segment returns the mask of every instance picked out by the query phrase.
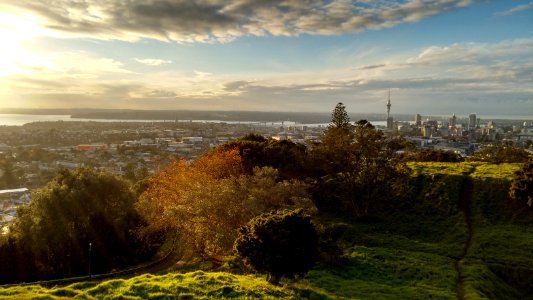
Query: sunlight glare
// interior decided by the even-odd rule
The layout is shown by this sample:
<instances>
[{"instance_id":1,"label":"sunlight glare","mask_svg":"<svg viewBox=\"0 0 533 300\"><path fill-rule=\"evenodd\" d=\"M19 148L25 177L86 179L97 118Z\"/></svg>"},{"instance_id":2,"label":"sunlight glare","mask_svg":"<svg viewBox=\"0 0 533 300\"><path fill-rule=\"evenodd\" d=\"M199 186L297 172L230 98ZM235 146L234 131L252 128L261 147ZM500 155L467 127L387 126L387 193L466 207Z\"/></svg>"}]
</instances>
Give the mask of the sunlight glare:
<instances>
[{"instance_id":1,"label":"sunlight glare","mask_svg":"<svg viewBox=\"0 0 533 300\"><path fill-rule=\"evenodd\" d=\"M28 15L16 15L0 12L0 38L2 41L2 45L0 48L0 77L3 77L32 71L27 69L30 66L42 65L42 61L36 54L29 51L24 47L24 43L29 41L43 33L43 29L39 27L36 18Z\"/></svg>"}]
</instances>

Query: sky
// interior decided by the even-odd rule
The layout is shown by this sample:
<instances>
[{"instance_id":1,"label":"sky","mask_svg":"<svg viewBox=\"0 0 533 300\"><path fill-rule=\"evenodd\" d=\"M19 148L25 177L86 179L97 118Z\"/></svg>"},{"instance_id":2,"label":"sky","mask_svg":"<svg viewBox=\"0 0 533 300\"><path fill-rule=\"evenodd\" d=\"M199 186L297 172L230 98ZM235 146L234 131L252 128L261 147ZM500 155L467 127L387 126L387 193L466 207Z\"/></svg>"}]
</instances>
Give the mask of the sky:
<instances>
[{"instance_id":1,"label":"sky","mask_svg":"<svg viewBox=\"0 0 533 300\"><path fill-rule=\"evenodd\" d=\"M493 0L195 0L1 0L0 8L0 108L72 108L226 110L307 112L330 112L338 102L343 102L350 113L385 113L389 89L392 104L391 113L450 114L533 115L533 1Z\"/></svg>"}]
</instances>

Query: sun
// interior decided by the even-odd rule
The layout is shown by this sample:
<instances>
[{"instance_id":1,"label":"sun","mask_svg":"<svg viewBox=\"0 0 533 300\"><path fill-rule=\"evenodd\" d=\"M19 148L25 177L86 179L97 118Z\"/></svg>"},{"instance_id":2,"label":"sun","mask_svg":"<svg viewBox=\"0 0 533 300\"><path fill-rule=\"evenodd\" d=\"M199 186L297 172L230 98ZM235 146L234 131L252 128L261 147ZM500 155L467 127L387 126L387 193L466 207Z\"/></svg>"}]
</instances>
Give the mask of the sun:
<instances>
[{"instance_id":1,"label":"sun","mask_svg":"<svg viewBox=\"0 0 533 300\"><path fill-rule=\"evenodd\" d=\"M42 34L43 29L39 27L35 17L24 15L16 15L0 12L0 38L2 45L0 48L0 77L4 77L28 72L27 66L35 65L39 60L38 55L29 50L24 45L36 37Z\"/></svg>"}]
</instances>

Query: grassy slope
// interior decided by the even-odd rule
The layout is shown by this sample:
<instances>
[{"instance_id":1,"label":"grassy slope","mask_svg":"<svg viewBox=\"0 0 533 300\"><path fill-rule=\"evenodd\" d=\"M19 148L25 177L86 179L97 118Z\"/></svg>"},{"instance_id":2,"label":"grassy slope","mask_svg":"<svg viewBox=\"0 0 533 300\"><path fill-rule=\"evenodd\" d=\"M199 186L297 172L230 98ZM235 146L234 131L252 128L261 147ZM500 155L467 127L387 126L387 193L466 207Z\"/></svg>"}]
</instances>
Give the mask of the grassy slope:
<instances>
[{"instance_id":1,"label":"grassy slope","mask_svg":"<svg viewBox=\"0 0 533 300\"><path fill-rule=\"evenodd\" d=\"M474 179L473 213L474 233L471 245L459 266L464 272L465 299L502 298L531 298L529 288L533 266L533 260L528 250L533 249L533 231L531 225L509 221L505 216L503 203L510 175L520 166L514 165L488 165L476 163L447 164L423 163L410 165L414 170L414 179L422 188L417 191L418 197L410 202L402 212L389 217L386 222L381 220L369 220L357 222L335 219L328 221L342 224L347 228L340 243L345 250L345 261L337 266L318 266L303 279L296 282L284 281L281 286L269 285L261 276L197 271L183 274L172 273L160 276L145 275L125 280L113 280L100 283L78 283L65 287L50 289L35 286L0 289L0 299L22 299L35 297L45 299L77 298L82 299L104 298L111 299L207 299L216 298L287 299L303 298L322 299L332 298L361 299L457 299L458 274L456 263L462 255L468 234L465 218L457 203L465 175Z\"/></svg>"},{"instance_id":2,"label":"grassy slope","mask_svg":"<svg viewBox=\"0 0 533 300\"><path fill-rule=\"evenodd\" d=\"M500 199L506 199L509 185L513 173L520 167L515 164L485 164L477 167L475 172L470 176L476 180L473 199L474 233L471 247L464 264L469 276L466 286L467 295L472 299L533 299L533 256L531 256L533 247L533 223L524 219L525 215L516 214L516 209L511 209Z\"/></svg>"}]
</instances>

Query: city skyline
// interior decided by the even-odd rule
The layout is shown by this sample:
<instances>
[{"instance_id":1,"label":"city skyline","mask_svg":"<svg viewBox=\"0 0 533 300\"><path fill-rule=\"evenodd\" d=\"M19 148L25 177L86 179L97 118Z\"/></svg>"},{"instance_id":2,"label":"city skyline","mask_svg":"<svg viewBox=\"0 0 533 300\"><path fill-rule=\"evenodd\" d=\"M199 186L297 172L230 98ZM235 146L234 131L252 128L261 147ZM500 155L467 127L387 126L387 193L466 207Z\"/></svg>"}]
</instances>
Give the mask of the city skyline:
<instances>
[{"instance_id":1,"label":"city skyline","mask_svg":"<svg viewBox=\"0 0 533 300\"><path fill-rule=\"evenodd\" d=\"M0 36L4 41L0 54L0 108L76 108L283 111L328 112L340 101L352 112L369 113L385 113L389 87L391 91L392 114L449 114L466 115L472 112L482 115L510 114L533 115L533 1L417 0L395 1L250 1L98 1L23 1L7 0L0 4Z\"/></svg>"}]
</instances>

